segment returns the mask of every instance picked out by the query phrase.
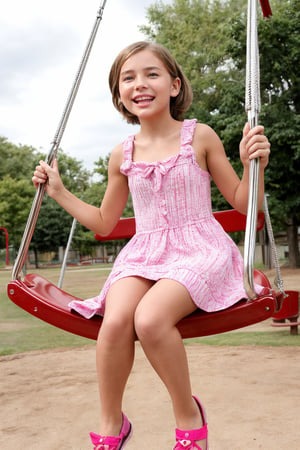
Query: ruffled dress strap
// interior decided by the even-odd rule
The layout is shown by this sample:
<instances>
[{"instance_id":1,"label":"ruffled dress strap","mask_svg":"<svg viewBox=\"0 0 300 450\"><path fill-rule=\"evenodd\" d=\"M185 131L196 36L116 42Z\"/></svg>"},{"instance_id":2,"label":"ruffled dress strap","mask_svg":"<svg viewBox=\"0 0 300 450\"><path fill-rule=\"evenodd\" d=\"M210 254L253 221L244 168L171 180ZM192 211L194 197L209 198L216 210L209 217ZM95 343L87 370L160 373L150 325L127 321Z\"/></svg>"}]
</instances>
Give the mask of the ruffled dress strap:
<instances>
[{"instance_id":1,"label":"ruffled dress strap","mask_svg":"<svg viewBox=\"0 0 300 450\"><path fill-rule=\"evenodd\" d=\"M126 175L127 175L129 169L132 163L132 157L135 135L131 135L127 137L127 138L123 143L123 161L120 167L120 172Z\"/></svg>"},{"instance_id":2,"label":"ruffled dress strap","mask_svg":"<svg viewBox=\"0 0 300 450\"><path fill-rule=\"evenodd\" d=\"M191 147L197 123L197 119L185 119L182 125L181 134L181 147L187 149L185 150L189 150Z\"/></svg>"}]
</instances>

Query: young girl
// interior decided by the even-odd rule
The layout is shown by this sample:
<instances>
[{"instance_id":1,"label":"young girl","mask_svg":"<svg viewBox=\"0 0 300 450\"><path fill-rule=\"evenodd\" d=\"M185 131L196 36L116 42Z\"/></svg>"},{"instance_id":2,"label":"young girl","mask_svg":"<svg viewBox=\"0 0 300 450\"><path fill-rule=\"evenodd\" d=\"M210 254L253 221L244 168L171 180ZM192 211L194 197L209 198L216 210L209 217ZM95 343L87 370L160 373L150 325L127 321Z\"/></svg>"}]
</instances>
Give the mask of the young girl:
<instances>
[{"instance_id":1,"label":"young girl","mask_svg":"<svg viewBox=\"0 0 300 450\"><path fill-rule=\"evenodd\" d=\"M241 212L246 214L248 194L249 160L260 157L259 207L262 203L264 191L264 169L269 161L270 145L264 134L262 125L251 130L245 125L240 146L240 156L244 169L241 181L229 163L220 139L210 127L192 120L182 120L192 100L191 87L180 67L165 48L154 43L137 42L124 49L117 57L111 69L109 80L113 103L130 124L140 124L139 132L114 148L110 157L108 185L100 209L87 204L75 197L62 185L56 160L51 168L42 160L34 172L33 181L35 185L47 182L46 189L49 195L86 227L101 235L107 235L113 230L125 207L130 189L132 195L136 222L136 234L120 253L105 286L98 297L81 302L72 302L70 307L88 318L97 313L104 316L97 343L97 366L101 408L100 434L90 433L95 450L122 450L131 436L132 425L122 411L122 400L125 386L134 361L134 343L137 336L147 357L169 392L177 425L175 450L208 449L206 416L199 399L192 395L187 359L181 337L176 327L177 322L198 308L208 311L215 311L229 307L246 295L243 285L243 263L238 249L212 215L210 192L211 176L229 204Z\"/></svg>"}]
</instances>

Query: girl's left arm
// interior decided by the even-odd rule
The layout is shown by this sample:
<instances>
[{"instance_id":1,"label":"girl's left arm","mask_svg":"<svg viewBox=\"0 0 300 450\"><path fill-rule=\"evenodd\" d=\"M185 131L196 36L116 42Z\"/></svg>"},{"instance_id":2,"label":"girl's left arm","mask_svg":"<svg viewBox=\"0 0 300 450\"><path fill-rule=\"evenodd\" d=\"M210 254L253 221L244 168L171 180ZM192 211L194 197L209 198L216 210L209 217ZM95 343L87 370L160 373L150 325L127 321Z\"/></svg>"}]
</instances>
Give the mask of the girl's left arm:
<instances>
[{"instance_id":1,"label":"girl's left arm","mask_svg":"<svg viewBox=\"0 0 300 450\"><path fill-rule=\"evenodd\" d=\"M247 213L249 183L249 169L251 159L260 158L258 198L258 207L260 208L262 204L264 195L264 170L268 163L270 151L270 144L267 138L263 135L264 129L261 125L250 130L249 124L246 124L243 131L243 137L240 143L240 157L244 168L241 180L239 178L230 163L227 157L222 143L216 133L210 127L204 126L200 130L201 140L198 136L198 142L204 142L204 151L206 158L207 167L215 183L224 197L233 207L243 214Z\"/></svg>"}]
</instances>

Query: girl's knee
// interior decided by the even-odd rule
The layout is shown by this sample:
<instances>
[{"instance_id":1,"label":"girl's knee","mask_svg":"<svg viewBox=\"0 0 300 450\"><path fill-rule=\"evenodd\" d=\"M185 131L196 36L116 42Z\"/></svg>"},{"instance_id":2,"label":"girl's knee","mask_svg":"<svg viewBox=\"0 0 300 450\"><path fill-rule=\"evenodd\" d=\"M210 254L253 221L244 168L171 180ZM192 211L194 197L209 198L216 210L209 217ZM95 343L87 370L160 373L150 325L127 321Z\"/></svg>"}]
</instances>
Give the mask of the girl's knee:
<instances>
[{"instance_id":1,"label":"girl's knee","mask_svg":"<svg viewBox=\"0 0 300 450\"><path fill-rule=\"evenodd\" d=\"M102 324L99 335L99 339L104 339L113 343L117 342L118 340L123 339L128 336L135 336L133 318L129 316L125 315L112 314L108 316L110 317L105 317Z\"/></svg>"},{"instance_id":2,"label":"girl's knee","mask_svg":"<svg viewBox=\"0 0 300 450\"><path fill-rule=\"evenodd\" d=\"M160 340L164 332L165 327L163 322L160 317L156 314L150 311L146 310L146 311L141 308L138 308L135 315L134 319L134 323L135 329L137 336L141 343L145 342L154 344Z\"/></svg>"}]
</instances>

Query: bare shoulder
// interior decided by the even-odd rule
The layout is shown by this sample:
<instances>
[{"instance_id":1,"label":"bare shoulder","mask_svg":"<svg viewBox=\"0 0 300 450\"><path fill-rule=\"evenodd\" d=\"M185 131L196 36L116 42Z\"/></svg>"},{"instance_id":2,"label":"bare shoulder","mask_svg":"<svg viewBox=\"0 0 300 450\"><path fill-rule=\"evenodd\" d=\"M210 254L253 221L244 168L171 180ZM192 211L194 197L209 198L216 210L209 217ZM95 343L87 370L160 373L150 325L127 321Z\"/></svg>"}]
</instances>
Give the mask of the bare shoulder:
<instances>
[{"instance_id":1,"label":"bare shoulder","mask_svg":"<svg viewBox=\"0 0 300 450\"><path fill-rule=\"evenodd\" d=\"M206 149L210 147L210 144L216 142L220 142L220 140L216 132L208 125L202 123L198 123L196 126L194 137L194 143L197 147L197 145L204 146Z\"/></svg>"},{"instance_id":2,"label":"bare shoulder","mask_svg":"<svg viewBox=\"0 0 300 450\"><path fill-rule=\"evenodd\" d=\"M215 152L218 148L223 149L222 144L218 136L215 132L211 127L207 125L202 123L197 123L195 131L193 141L193 146L198 164L203 170L209 171L209 159L211 154Z\"/></svg>"},{"instance_id":3,"label":"bare shoulder","mask_svg":"<svg viewBox=\"0 0 300 450\"><path fill-rule=\"evenodd\" d=\"M110 160L111 160L115 162L120 162L120 164L122 163L123 159L123 147L122 143L121 143L114 147L111 153Z\"/></svg>"},{"instance_id":4,"label":"bare shoulder","mask_svg":"<svg viewBox=\"0 0 300 450\"><path fill-rule=\"evenodd\" d=\"M112 151L109 160L109 164L108 168L110 173L115 172L120 172L120 167L123 162L123 146L122 144L118 144Z\"/></svg>"}]
</instances>

